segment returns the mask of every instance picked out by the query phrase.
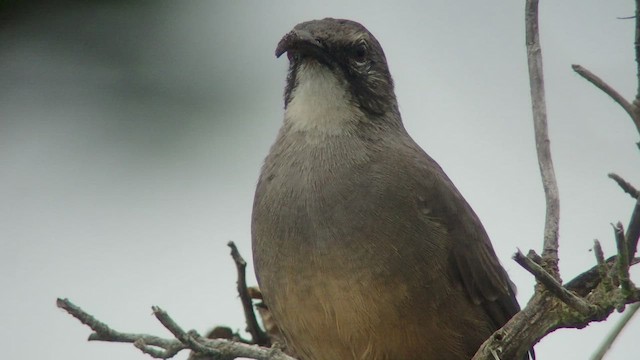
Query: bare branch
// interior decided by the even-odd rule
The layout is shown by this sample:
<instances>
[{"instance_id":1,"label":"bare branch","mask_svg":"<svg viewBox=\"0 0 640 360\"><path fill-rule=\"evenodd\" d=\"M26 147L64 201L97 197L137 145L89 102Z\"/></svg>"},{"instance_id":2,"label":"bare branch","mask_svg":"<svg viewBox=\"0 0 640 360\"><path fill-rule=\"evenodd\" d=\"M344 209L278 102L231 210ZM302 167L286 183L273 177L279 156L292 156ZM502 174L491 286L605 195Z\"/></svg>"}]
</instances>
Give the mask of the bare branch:
<instances>
[{"instance_id":1,"label":"bare branch","mask_svg":"<svg viewBox=\"0 0 640 360\"><path fill-rule=\"evenodd\" d=\"M177 339L166 339L145 334L139 334L123 333L112 329L66 299L57 299L57 306L63 309L96 332L89 336L89 340L131 343L145 353L153 357L166 359L172 357L182 350L189 349L200 354L213 355L222 359L231 359L242 357L260 360L296 360L285 354L279 348L268 348L221 339L208 339L200 336L194 331L186 332L164 311L157 307L153 307L154 314L163 325L172 332Z\"/></svg>"},{"instance_id":2,"label":"bare branch","mask_svg":"<svg viewBox=\"0 0 640 360\"><path fill-rule=\"evenodd\" d=\"M553 294L566 304L575 310L585 315L593 313L597 309L585 301L565 288L552 276L539 265L537 264L531 259L518 250L513 257L514 260L533 275Z\"/></svg>"},{"instance_id":3,"label":"bare branch","mask_svg":"<svg viewBox=\"0 0 640 360\"><path fill-rule=\"evenodd\" d=\"M600 346L594 355L589 360L599 360L603 359L608 350L609 350L619 335L627 324L640 308L640 303L635 303L630 306L625 312L623 316L620 320L612 330L605 340Z\"/></svg>"},{"instance_id":4,"label":"bare branch","mask_svg":"<svg viewBox=\"0 0 640 360\"><path fill-rule=\"evenodd\" d=\"M558 259L559 201L558 189L551 156L548 132L546 106L544 88L543 67L538 28L538 0L526 0L526 42L528 63L536 146L539 166L546 198L546 210L544 236L544 245L542 255L544 268L555 278L559 279Z\"/></svg>"},{"instance_id":5,"label":"bare branch","mask_svg":"<svg viewBox=\"0 0 640 360\"><path fill-rule=\"evenodd\" d=\"M514 359L523 357L530 346L554 330L560 328L581 328L594 321L603 321L617 308L640 301L640 291L629 280L625 286L627 291L613 286L612 276L618 276L618 271L607 271L611 269L629 270L624 260L634 263L638 260L634 258L640 231L640 200L636 200L636 205L625 236L620 225L616 234L622 256L612 257L605 261L601 246L596 240L595 249L598 265L578 276L562 287L558 271L558 213L559 207L557 187L550 155L547 129L541 54L538 30L538 0L526 0L526 40L533 113L539 164L545 191L547 211L545 219L544 246L540 267L534 256L524 256L520 251L514 258L535 276L545 287L537 286L534 296L525 307L483 343L474 356L472 360L492 360L497 353L502 359ZM640 15L640 0L636 0L636 50L638 64L639 94L636 102L640 105ZM640 132L639 105L629 104L628 110ZM577 71L585 69L579 67L573 67Z\"/></svg>"},{"instance_id":6,"label":"bare branch","mask_svg":"<svg viewBox=\"0 0 640 360\"><path fill-rule=\"evenodd\" d=\"M88 340L93 341L102 341L132 343L142 351L152 356L160 358L170 358L182 350L188 348L179 341L174 339L165 339L155 336L144 334L123 333L112 329L106 324L101 322L71 302L67 299L57 299L56 303L58 307L64 310L84 324L90 327L95 332L90 335Z\"/></svg>"},{"instance_id":7,"label":"bare branch","mask_svg":"<svg viewBox=\"0 0 640 360\"><path fill-rule=\"evenodd\" d=\"M257 321L252 300L247 287L246 280L246 262L240 254L234 242L230 241L227 245L231 248L231 255L237 268L237 289L243 308L247 327L247 331L251 334L253 343L264 346L270 346L271 342L268 336L260 327Z\"/></svg>"},{"instance_id":8,"label":"bare branch","mask_svg":"<svg viewBox=\"0 0 640 360\"><path fill-rule=\"evenodd\" d=\"M640 196L640 191L639 191L631 184L618 175L614 173L610 173L609 172L608 177L612 179L621 187L624 192L628 194L635 199L638 199Z\"/></svg>"}]
</instances>

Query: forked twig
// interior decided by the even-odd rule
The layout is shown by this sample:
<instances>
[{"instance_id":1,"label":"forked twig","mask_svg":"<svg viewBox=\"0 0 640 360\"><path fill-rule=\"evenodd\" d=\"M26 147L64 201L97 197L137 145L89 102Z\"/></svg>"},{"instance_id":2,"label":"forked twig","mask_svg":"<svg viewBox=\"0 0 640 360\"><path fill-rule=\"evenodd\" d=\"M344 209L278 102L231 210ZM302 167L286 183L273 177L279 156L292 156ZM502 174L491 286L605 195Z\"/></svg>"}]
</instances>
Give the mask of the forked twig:
<instances>
[{"instance_id":1,"label":"forked twig","mask_svg":"<svg viewBox=\"0 0 640 360\"><path fill-rule=\"evenodd\" d=\"M591 305L581 298L565 288L552 276L543 268L519 250L514 254L513 259L525 269L535 276L537 280L541 282L545 287L548 290L570 307L586 316L596 311L595 307Z\"/></svg>"},{"instance_id":2,"label":"forked twig","mask_svg":"<svg viewBox=\"0 0 640 360\"><path fill-rule=\"evenodd\" d=\"M90 335L89 340L131 343L145 353L155 358L160 358L164 359L173 357L182 350L189 349L201 354L223 359L242 357L260 360L296 360L285 354L279 348L267 348L224 339L206 339L193 330L188 332L184 331L165 311L156 306L152 308L155 316L176 338L171 340L145 334L123 333L112 329L108 326L66 299L57 299L57 306L91 328L95 332Z\"/></svg>"},{"instance_id":3,"label":"forked twig","mask_svg":"<svg viewBox=\"0 0 640 360\"><path fill-rule=\"evenodd\" d=\"M240 254L234 242L230 241L227 245L231 248L231 255L237 268L237 289L243 308L247 327L247 331L251 334L254 345L255 344L263 346L270 346L271 342L266 333L262 330L257 321L253 304L246 282L246 269L247 263Z\"/></svg>"}]
</instances>

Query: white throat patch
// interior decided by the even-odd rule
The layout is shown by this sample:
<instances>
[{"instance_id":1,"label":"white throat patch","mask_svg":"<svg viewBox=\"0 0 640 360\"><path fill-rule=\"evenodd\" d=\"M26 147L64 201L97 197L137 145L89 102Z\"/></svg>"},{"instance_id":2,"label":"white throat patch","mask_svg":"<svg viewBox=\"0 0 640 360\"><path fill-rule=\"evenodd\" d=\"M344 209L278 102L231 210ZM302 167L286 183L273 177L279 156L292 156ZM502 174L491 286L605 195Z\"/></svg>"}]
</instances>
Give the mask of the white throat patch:
<instances>
[{"instance_id":1,"label":"white throat patch","mask_svg":"<svg viewBox=\"0 0 640 360\"><path fill-rule=\"evenodd\" d=\"M305 61L298 70L297 77L297 85L291 95L291 99L285 112L285 122L290 124L292 130L323 135L336 135L345 134L351 127L363 114L358 107L353 104L346 83L336 77L332 71L325 66L313 61Z\"/></svg>"}]
</instances>

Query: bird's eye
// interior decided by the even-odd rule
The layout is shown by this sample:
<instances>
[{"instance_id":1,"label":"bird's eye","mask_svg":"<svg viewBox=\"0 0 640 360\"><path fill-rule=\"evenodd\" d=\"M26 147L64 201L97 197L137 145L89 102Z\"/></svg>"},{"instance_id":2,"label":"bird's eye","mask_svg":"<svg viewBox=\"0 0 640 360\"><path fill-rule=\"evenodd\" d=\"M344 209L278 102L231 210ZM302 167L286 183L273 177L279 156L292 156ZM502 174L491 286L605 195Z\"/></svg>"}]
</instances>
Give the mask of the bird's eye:
<instances>
[{"instance_id":1,"label":"bird's eye","mask_svg":"<svg viewBox=\"0 0 640 360\"><path fill-rule=\"evenodd\" d=\"M353 56L355 61L360 62L360 63L365 61L367 57L368 51L367 45L366 42L362 41L363 42L358 43L354 49Z\"/></svg>"},{"instance_id":2,"label":"bird's eye","mask_svg":"<svg viewBox=\"0 0 640 360\"><path fill-rule=\"evenodd\" d=\"M289 61L291 62L295 62L299 61L301 56L299 52L289 50L291 51L287 51L287 56Z\"/></svg>"}]
</instances>

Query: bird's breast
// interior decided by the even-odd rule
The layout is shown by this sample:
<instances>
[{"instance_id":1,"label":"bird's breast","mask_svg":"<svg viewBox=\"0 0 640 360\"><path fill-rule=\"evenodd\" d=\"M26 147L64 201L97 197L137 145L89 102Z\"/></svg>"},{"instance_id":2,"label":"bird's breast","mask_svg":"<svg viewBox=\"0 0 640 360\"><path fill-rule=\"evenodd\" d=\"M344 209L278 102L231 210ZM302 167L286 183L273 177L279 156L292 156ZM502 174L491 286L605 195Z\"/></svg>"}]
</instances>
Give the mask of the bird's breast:
<instances>
[{"instance_id":1,"label":"bird's breast","mask_svg":"<svg viewBox=\"0 0 640 360\"><path fill-rule=\"evenodd\" d=\"M402 354L402 350L389 350L396 345L401 349L413 343L426 348L421 334L428 331L447 333L438 328L438 321L426 320L446 305L450 290L446 270L448 240L444 229L424 214L424 198L419 195L424 189L415 186L410 177L403 174L409 163L401 156L391 159L383 146L373 148L355 138L339 137L315 144L308 142L303 133L287 134L287 141L277 141L266 161L256 192L252 225L255 269L266 302L286 336L305 359L378 359L384 352ZM380 347L375 344L391 342L395 345ZM415 317L416 308L420 308L421 318ZM325 349L320 353L312 353L317 348Z\"/></svg>"}]
</instances>

